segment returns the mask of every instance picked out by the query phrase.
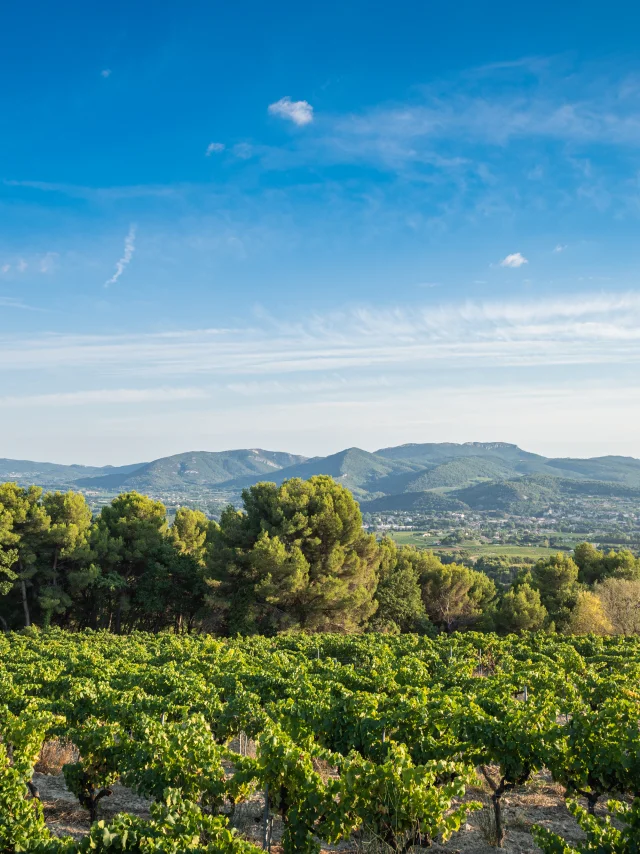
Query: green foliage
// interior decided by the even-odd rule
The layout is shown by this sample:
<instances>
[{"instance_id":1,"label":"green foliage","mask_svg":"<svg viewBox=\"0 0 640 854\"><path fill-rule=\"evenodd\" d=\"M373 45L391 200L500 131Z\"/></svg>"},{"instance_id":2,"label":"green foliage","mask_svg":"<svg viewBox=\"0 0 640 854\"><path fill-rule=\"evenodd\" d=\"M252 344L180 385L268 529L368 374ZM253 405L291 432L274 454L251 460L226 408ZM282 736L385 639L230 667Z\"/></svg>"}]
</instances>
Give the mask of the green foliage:
<instances>
[{"instance_id":1,"label":"green foliage","mask_svg":"<svg viewBox=\"0 0 640 854\"><path fill-rule=\"evenodd\" d=\"M39 576L38 553L46 541L50 526L50 519L40 501L42 490L38 487L23 488L14 483L0 484L0 504L6 516L3 526L5 545L3 562L5 570L4 575L19 592L23 611L25 627L31 625L31 608L29 590L38 586ZM6 581L3 586L6 591Z\"/></svg>"},{"instance_id":2,"label":"green foliage","mask_svg":"<svg viewBox=\"0 0 640 854\"><path fill-rule=\"evenodd\" d=\"M245 512L239 513L230 507L223 513L218 531L214 533L208 566L211 582L213 607L228 632L260 632L268 634L284 629L351 631L360 629L375 610L373 598L377 582L378 550L374 537L363 533L360 511L351 494L326 475L304 481L293 479L279 486L263 482L243 492Z\"/></svg>"},{"instance_id":3,"label":"green foliage","mask_svg":"<svg viewBox=\"0 0 640 854\"><path fill-rule=\"evenodd\" d=\"M540 594L527 583L522 583L506 592L502 597L496 613L495 621L497 630L507 633L520 633L540 630L548 620L548 612L541 602Z\"/></svg>"},{"instance_id":4,"label":"green foliage","mask_svg":"<svg viewBox=\"0 0 640 854\"><path fill-rule=\"evenodd\" d=\"M499 843L505 834L500 818L503 795L544 766L571 793L586 797L591 807L603 795L636 796L640 781L640 638L574 637L545 634L501 637L467 631L438 637L285 633L275 638L251 637L222 641L202 635L132 633L125 637L102 632L67 633L53 627L0 636L0 853L35 851L45 854L76 854L99 850L144 852L253 851L252 845L236 837L218 813L259 791L266 793L266 816L277 810L284 823L283 845L286 854L317 853L320 838L335 844L359 832L364 841L375 838L399 853L446 838L459 829L473 805L464 802L472 767L480 767L491 788ZM89 836L81 840L51 838L38 805L27 794L34 763L45 736L72 739L82 758L64 768L66 782L93 819ZM117 778L139 793L155 799L149 820L121 814L109 823L100 820L99 805ZM604 851L629 852L638 824L632 809L628 814L633 831L596 837ZM257 741L255 759L231 751L229 741L243 731ZM542 835L542 847L566 843ZM584 819L599 834L598 824Z\"/></svg>"},{"instance_id":5,"label":"green foliage","mask_svg":"<svg viewBox=\"0 0 640 854\"><path fill-rule=\"evenodd\" d=\"M209 520L203 512L180 506L177 511L169 535L179 552L193 557L199 565L203 566L205 561L207 547L209 539L217 527L215 523Z\"/></svg>"},{"instance_id":6,"label":"green foliage","mask_svg":"<svg viewBox=\"0 0 640 854\"><path fill-rule=\"evenodd\" d=\"M470 551L436 556L420 548L399 548L388 537L380 544L364 532L358 505L347 489L325 474L305 482L294 478L278 485L260 482L244 491L245 510L225 509L219 526L200 511L180 507L169 527L165 505L135 492L120 494L93 519L83 495L70 491L43 494L38 487L23 488L14 483L0 484L0 627L31 626L106 629L120 633L138 630L188 632L201 628L221 635L332 631L342 632L425 633L466 629L512 631L547 630L633 634L640 631L638 612L640 560L626 550L604 554L585 542L575 548L576 562L561 552L538 561L530 573L505 558L480 557L475 565ZM351 449L338 457L382 480L413 476L413 461L395 461ZM587 580L596 579L593 595L582 589ZM462 543L468 532L463 529L453 535ZM509 466L516 459L506 448ZM474 464L471 453L463 462Z\"/></svg>"},{"instance_id":7,"label":"green foliage","mask_svg":"<svg viewBox=\"0 0 640 854\"><path fill-rule=\"evenodd\" d=\"M416 550L409 547L397 547L391 539L385 537L380 544L380 564L378 572L378 584L375 596L377 608L372 620L371 630L405 632L416 631L424 632L430 629L424 606L420 582L424 559Z\"/></svg>"},{"instance_id":8,"label":"green foliage","mask_svg":"<svg viewBox=\"0 0 640 854\"><path fill-rule=\"evenodd\" d=\"M536 844L546 854L637 854L640 847L640 799L636 798L631 805L610 800L608 807L613 816L621 826L615 826L609 816L602 818L591 815L575 801L569 803L569 809L586 835L586 840L572 845L560 836L539 825L534 825L532 831Z\"/></svg>"},{"instance_id":9,"label":"green foliage","mask_svg":"<svg viewBox=\"0 0 640 854\"><path fill-rule=\"evenodd\" d=\"M35 845L31 844L28 850L38 854L126 854L188 854L256 854L260 849L238 837L235 832L228 827L226 818L208 815L196 804L184 799L179 791L168 790L164 799L151 805L151 819L147 820L124 813L118 816L109 823L98 821L92 825L89 835L79 841L69 838L43 840Z\"/></svg>"},{"instance_id":10,"label":"green foliage","mask_svg":"<svg viewBox=\"0 0 640 854\"><path fill-rule=\"evenodd\" d=\"M547 611L549 619L558 630L564 630L568 624L572 610L577 602L579 589L578 580L579 568L569 555L558 553L547 558L539 560L535 565L532 571L532 586L539 592L541 603Z\"/></svg>"},{"instance_id":11,"label":"green foliage","mask_svg":"<svg viewBox=\"0 0 640 854\"><path fill-rule=\"evenodd\" d=\"M592 585L610 578L616 578L628 580L640 580L640 559L634 556L629 550L623 549L618 552L612 550L606 553L595 548L591 543L586 542L577 545L574 551L574 559L579 568L579 580L584 583Z\"/></svg>"},{"instance_id":12,"label":"green foliage","mask_svg":"<svg viewBox=\"0 0 640 854\"><path fill-rule=\"evenodd\" d=\"M40 802L34 799L29 799L26 783L28 779L21 768L11 764L5 746L0 743L0 854L10 854L27 850L33 840L48 838L48 832L46 828Z\"/></svg>"},{"instance_id":13,"label":"green foliage","mask_svg":"<svg viewBox=\"0 0 640 854\"><path fill-rule=\"evenodd\" d=\"M431 556L430 564L424 568L421 574L422 597L427 615L438 626L450 632L456 629L473 625L490 614L496 595L495 583L484 574L454 563L444 565Z\"/></svg>"},{"instance_id":14,"label":"green foliage","mask_svg":"<svg viewBox=\"0 0 640 854\"><path fill-rule=\"evenodd\" d=\"M378 764L355 755L340 765L341 777L330 789L334 805L326 818L327 836L331 842L345 837L346 827L352 832L358 830L383 841L394 851L405 851L414 846L428 847L437 837L444 842L464 824L469 813L481 805L472 801L455 807L453 802L463 797L466 783L471 782L473 776L470 770L450 762L436 761L423 765L414 765L405 746L391 743L385 760Z\"/></svg>"}]
</instances>

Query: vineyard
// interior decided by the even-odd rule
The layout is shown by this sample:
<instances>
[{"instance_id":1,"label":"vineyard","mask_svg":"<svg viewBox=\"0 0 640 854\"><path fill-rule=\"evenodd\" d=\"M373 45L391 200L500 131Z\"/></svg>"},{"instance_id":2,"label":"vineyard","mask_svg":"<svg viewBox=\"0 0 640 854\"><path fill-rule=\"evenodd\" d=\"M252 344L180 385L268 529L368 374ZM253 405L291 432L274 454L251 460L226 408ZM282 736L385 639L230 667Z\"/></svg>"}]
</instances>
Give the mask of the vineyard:
<instances>
[{"instance_id":1,"label":"vineyard","mask_svg":"<svg viewBox=\"0 0 640 854\"><path fill-rule=\"evenodd\" d=\"M543 768L566 791L568 805L586 832L580 850L623 852L638 851L640 825L640 643L637 639L534 635L524 638L465 633L431 639L414 636L285 635L220 641L206 636L48 632L29 631L0 637L0 852L71 854L78 852L251 852L272 846L274 820L282 831L277 843L284 852L319 852L320 846L369 844L368 850L406 852L451 838L482 805L468 793L482 782L488 792L496 846L506 838L503 805L509 792L530 782ZM44 745L57 742L74 745L75 757L63 767L65 783L91 822L89 833L79 837L55 835L46 824L33 771ZM123 812L106 820L102 813L117 784L151 803L148 817ZM250 838L234 829L234 814L259 794L262 806L257 834ZM568 854L575 849L542 825L532 831L543 851Z\"/></svg>"}]
</instances>

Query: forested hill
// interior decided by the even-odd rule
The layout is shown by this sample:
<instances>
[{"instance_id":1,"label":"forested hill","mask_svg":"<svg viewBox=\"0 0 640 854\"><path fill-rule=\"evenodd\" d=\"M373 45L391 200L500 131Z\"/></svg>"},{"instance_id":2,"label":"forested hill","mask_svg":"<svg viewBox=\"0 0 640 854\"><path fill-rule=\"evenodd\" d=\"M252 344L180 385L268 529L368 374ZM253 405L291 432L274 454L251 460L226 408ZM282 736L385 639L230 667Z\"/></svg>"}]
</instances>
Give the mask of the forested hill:
<instances>
[{"instance_id":1,"label":"forested hill","mask_svg":"<svg viewBox=\"0 0 640 854\"><path fill-rule=\"evenodd\" d=\"M129 472L117 471L106 475L81 478L75 482L80 487L115 489L115 490L162 491L179 490L191 487L211 487L243 477L250 476L259 480L270 479L273 473L303 462L306 458L298 455L255 449L216 452L189 452L159 459L137 467Z\"/></svg>"},{"instance_id":2,"label":"forested hill","mask_svg":"<svg viewBox=\"0 0 640 854\"><path fill-rule=\"evenodd\" d=\"M148 462L121 466L92 467L0 459L0 480L25 484L36 483L48 489L74 488L99 495L132 490L156 496L185 496L205 500L214 494L221 500L237 500L243 488L265 479L279 483L292 477L308 478L316 474L327 474L351 490L362 503L364 510L477 509L519 513L575 496L640 498L640 460L631 457L609 456L590 458L548 458L502 442L408 444L384 448L373 453L353 447L325 457L307 458L297 454L259 449L244 449L216 452L193 451Z\"/></svg>"}]
</instances>

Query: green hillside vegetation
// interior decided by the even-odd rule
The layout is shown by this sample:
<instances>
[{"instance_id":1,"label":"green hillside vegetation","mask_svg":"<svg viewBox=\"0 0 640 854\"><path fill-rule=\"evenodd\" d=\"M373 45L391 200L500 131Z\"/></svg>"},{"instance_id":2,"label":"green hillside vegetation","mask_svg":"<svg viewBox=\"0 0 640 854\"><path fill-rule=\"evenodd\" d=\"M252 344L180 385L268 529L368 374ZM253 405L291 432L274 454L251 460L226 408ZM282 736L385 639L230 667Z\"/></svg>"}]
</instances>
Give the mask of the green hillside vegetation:
<instances>
[{"instance_id":1,"label":"green hillside vegetation","mask_svg":"<svg viewBox=\"0 0 640 854\"><path fill-rule=\"evenodd\" d=\"M513 477L517 473L510 464L499 460L485 459L478 457L466 457L447 462L419 475L407 485L406 491L412 493L441 488L453 488L467 486L479 480L495 480Z\"/></svg>"},{"instance_id":2,"label":"green hillside vegetation","mask_svg":"<svg viewBox=\"0 0 640 854\"><path fill-rule=\"evenodd\" d=\"M374 492L385 491L383 487L387 478L398 476L412 476L418 469L417 465L402 461L388 460L358 448L354 447L323 458L313 458L283 469L268 479L278 484L290 478L306 479L318 475L327 475L348 488L358 497ZM228 489L240 488L256 483L260 478L241 478L227 484Z\"/></svg>"},{"instance_id":3,"label":"green hillside vegetation","mask_svg":"<svg viewBox=\"0 0 640 854\"><path fill-rule=\"evenodd\" d=\"M553 470L559 470L561 476L568 476L573 477L580 475L591 480L600 480L617 482L625 484L631 487L640 487L640 461L631 457L609 456L589 459L557 459L549 460L548 465Z\"/></svg>"},{"instance_id":4,"label":"green hillside vegetation","mask_svg":"<svg viewBox=\"0 0 640 854\"><path fill-rule=\"evenodd\" d=\"M484 483L455 491L452 495L472 508L479 510L499 510L515 514L539 512L555 502L574 496L601 498L606 497L640 498L640 491L618 484L599 481L576 481L537 475L525 476L513 480Z\"/></svg>"},{"instance_id":5,"label":"green hillside vegetation","mask_svg":"<svg viewBox=\"0 0 640 854\"><path fill-rule=\"evenodd\" d=\"M139 463L117 467L111 466L97 467L99 466L68 465L45 462L38 462L26 460L15 460L3 458L0 462L0 479L28 483L32 483L36 480L44 484L71 484L84 477L130 473L144 465L144 463Z\"/></svg>"},{"instance_id":6,"label":"green hillside vegetation","mask_svg":"<svg viewBox=\"0 0 640 854\"><path fill-rule=\"evenodd\" d=\"M376 455L390 459L405 460L418 463L435 465L452 460L468 457L480 457L501 460L515 465L525 461L539 461L544 464L546 458L523 450L516 445L502 442L469 442L464 444L450 443L438 443L408 444L376 450Z\"/></svg>"},{"instance_id":7,"label":"green hillside vegetation","mask_svg":"<svg viewBox=\"0 0 640 854\"><path fill-rule=\"evenodd\" d=\"M463 511L469 507L458 499L432 492L418 492L416 493L406 493L395 495L384 496L368 501L362 502L361 506L363 511L372 513L379 512L408 511L421 512L448 512Z\"/></svg>"},{"instance_id":8,"label":"green hillside vegetation","mask_svg":"<svg viewBox=\"0 0 640 854\"><path fill-rule=\"evenodd\" d=\"M238 501L243 489L264 480L278 485L295 476L303 479L326 474L352 491L373 512L423 510L427 512L446 512L469 507L479 511L507 512L518 515L534 515L559 501L567 503L598 498L634 500L640 487L640 460L629 457L606 456L590 459L548 458L522 450L517 445L501 442L411 444L381 449L374 454L355 446L325 457L309 458L296 454L255 449L183 453L149 462L118 467L92 467L0 459L0 477L24 485L35 483L45 488L79 488L92 494L93 506L100 506L119 491L134 490L174 503L196 501L203 509ZM450 503L435 500L434 493L445 494Z\"/></svg>"},{"instance_id":9,"label":"green hillside vegetation","mask_svg":"<svg viewBox=\"0 0 640 854\"><path fill-rule=\"evenodd\" d=\"M215 486L242 476L270 474L283 468L304 461L304 457L293 454L253 449L221 452L190 452L159 459L142 466L131 472L120 472L100 477L82 478L76 482L81 487L113 490L130 489L155 491L172 490L197 486Z\"/></svg>"}]
</instances>

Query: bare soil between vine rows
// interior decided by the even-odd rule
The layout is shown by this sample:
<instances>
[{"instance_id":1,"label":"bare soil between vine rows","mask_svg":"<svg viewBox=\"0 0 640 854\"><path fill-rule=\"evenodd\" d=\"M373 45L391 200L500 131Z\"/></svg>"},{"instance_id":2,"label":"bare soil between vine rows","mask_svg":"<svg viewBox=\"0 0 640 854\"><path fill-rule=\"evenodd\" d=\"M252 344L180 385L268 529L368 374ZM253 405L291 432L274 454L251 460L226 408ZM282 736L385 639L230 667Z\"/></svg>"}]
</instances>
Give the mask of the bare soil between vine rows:
<instances>
[{"instance_id":1,"label":"bare soil between vine rows","mask_svg":"<svg viewBox=\"0 0 640 854\"><path fill-rule=\"evenodd\" d=\"M562 788L552 782L549 776L543 773L536 776L527 786L514 790L503 800L506 835L504 850L508 854L527 854L539 851L531 836L531 826L536 823L562 835L570 842L576 842L584 838L581 830L567 809ZM33 780L39 791L48 828L57 836L70 835L79 840L89 832L90 825L86 811L80 807L74 795L68 791L62 774L48 774L36 773ZM466 825L446 843L435 842L430 850L436 854L487 854L495 849L487 839L489 833L488 824L491 815L488 789L480 784L468 791L467 799L485 802L483 810L471 814ZM260 846L262 842L263 796L257 793L251 800L236 807L230 821L242 836ZM113 794L101 802L100 817L108 821L119 813L126 812L145 818L149 817L149 801L136 795L123 786L117 784L112 787ZM335 846L323 845L323 851L364 852L371 854L382 854L385 848L366 836ZM281 819L274 817L271 854L279 854L282 829Z\"/></svg>"}]
</instances>

